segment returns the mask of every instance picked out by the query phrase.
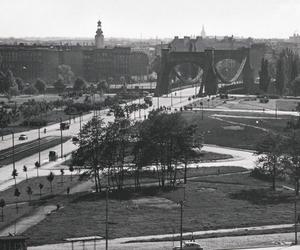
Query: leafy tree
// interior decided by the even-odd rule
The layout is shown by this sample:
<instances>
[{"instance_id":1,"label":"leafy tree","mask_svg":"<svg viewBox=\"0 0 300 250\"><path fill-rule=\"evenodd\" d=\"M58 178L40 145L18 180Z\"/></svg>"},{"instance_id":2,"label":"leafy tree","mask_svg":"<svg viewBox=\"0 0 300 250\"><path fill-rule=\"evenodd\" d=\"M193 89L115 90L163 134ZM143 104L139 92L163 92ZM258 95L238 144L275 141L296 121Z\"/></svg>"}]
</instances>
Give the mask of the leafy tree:
<instances>
[{"instance_id":1,"label":"leafy tree","mask_svg":"<svg viewBox=\"0 0 300 250\"><path fill-rule=\"evenodd\" d=\"M62 64L64 65L59 65L58 68L58 73L59 79L61 79L64 85L73 85L74 77L74 73L72 71L70 66L68 65L66 65Z\"/></svg>"},{"instance_id":2,"label":"leafy tree","mask_svg":"<svg viewBox=\"0 0 300 250\"><path fill-rule=\"evenodd\" d=\"M296 96L300 95L300 75L298 76L291 82L291 86L293 93L294 96Z\"/></svg>"},{"instance_id":3,"label":"leafy tree","mask_svg":"<svg viewBox=\"0 0 300 250\"><path fill-rule=\"evenodd\" d=\"M27 168L25 164L23 167L23 172L25 172L26 176L26 181L28 181L28 179Z\"/></svg>"},{"instance_id":4,"label":"leafy tree","mask_svg":"<svg viewBox=\"0 0 300 250\"><path fill-rule=\"evenodd\" d=\"M3 129L7 127L10 123L11 122L11 118L10 113L7 111L8 110L2 107L0 107L0 124L2 139L3 141Z\"/></svg>"},{"instance_id":5,"label":"leafy tree","mask_svg":"<svg viewBox=\"0 0 300 250\"><path fill-rule=\"evenodd\" d=\"M97 86L98 92L99 90L102 96L103 94L103 93L107 92L108 88L109 90L109 86L108 84L105 80L101 80L98 84Z\"/></svg>"},{"instance_id":6,"label":"leafy tree","mask_svg":"<svg viewBox=\"0 0 300 250\"><path fill-rule=\"evenodd\" d=\"M35 167L37 171L37 177L39 177L39 173L38 170L40 167L41 166L39 161L36 161L35 163Z\"/></svg>"},{"instance_id":7,"label":"leafy tree","mask_svg":"<svg viewBox=\"0 0 300 250\"><path fill-rule=\"evenodd\" d=\"M71 181L72 183L73 173L74 169L75 170L73 166L71 166L73 165L69 166L69 170L71 174Z\"/></svg>"},{"instance_id":8,"label":"leafy tree","mask_svg":"<svg viewBox=\"0 0 300 250\"><path fill-rule=\"evenodd\" d=\"M87 84L85 80L83 78L79 77L77 78L76 79L74 83L73 89L76 91L80 91L84 90L87 86Z\"/></svg>"},{"instance_id":9,"label":"leafy tree","mask_svg":"<svg viewBox=\"0 0 300 250\"><path fill-rule=\"evenodd\" d=\"M258 168L260 168L265 174L270 176L272 180L272 189L275 190L276 188L276 179L280 174L282 172L281 165L281 157L283 150L283 139L280 135L276 135L269 133L259 141L259 142L256 146L256 153L260 155L259 158L259 164Z\"/></svg>"},{"instance_id":10,"label":"leafy tree","mask_svg":"<svg viewBox=\"0 0 300 250\"><path fill-rule=\"evenodd\" d=\"M15 78L16 82L17 86L18 86L18 90L22 93L26 85L25 84L22 78L21 77L17 77Z\"/></svg>"},{"instance_id":11,"label":"leafy tree","mask_svg":"<svg viewBox=\"0 0 300 250\"><path fill-rule=\"evenodd\" d=\"M63 181L64 171L63 169L60 169L61 175L61 185L63 185L64 179Z\"/></svg>"},{"instance_id":12,"label":"leafy tree","mask_svg":"<svg viewBox=\"0 0 300 250\"><path fill-rule=\"evenodd\" d=\"M287 138L284 143L284 154L282 159L282 163L284 168L284 172L289 176L291 180L294 180L295 185L295 189L296 195L299 195L299 190L300 170L300 136L299 131L298 133L294 133Z\"/></svg>"},{"instance_id":13,"label":"leafy tree","mask_svg":"<svg viewBox=\"0 0 300 250\"><path fill-rule=\"evenodd\" d=\"M15 182L15 188L16 186L16 178L18 175L18 173L16 169L15 168L12 172L12 176Z\"/></svg>"},{"instance_id":14,"label":"leafy tree","mask_svg":"<svg viewBox=\"0 0 300 250\"><path fill-rule=\"evenodd\" d=\"M29 186L28 185L26 191L29 197L30 202L31 201L31 197L33 193L32 188Z\"/></svg>"},{"instance_id":15,"label":"leafy tree","mask_svg":"<svg viewBox=\"0 0 300 250\"><path fill-rule=\"evenodd\" d=\"M62 78L58 78L58 80L53 83L53 85L55 89L58 93L61 93L65 90L66 86L64 83L63 79Z\"/></svg>"},{"instance_id":16,"label":"leafy tree","mask_svg":"<svg viewBox=\"0 0 300 250\"><path fill-rule=\"evenodd\" d=\"M44 94L46 89L46 84L42 79L38 78L34 86L38 91L40 94Z\"/></svg>"},{"instance_id":17,"label":"leafy tree","mask_svg":"<svg viewBox=\"0 0 300 250\"><path fill-rule=\"evenodd\" d=\"M101 162L103 154L105 134L104 124L103 120L96 116L95 115L92 119L85 124L80 132L79 137L79 141L78 143L79 147L73 154L73 162L77 165L83 165L87 167L85 173L89 175L90 177L94 178L95 184L95 188L96 192L101 191L100 170L102 170L103 166Z\"/></svg>"},{"instance_id":18,"label":"leafy tree","mask_svg":"<svg viewBox=\"0 0 300 250\"><path fill-rule=\"evenodd\" d=\"M261 69L259 73L260 78L259 82L259 86L262 91L267 92L271 77L270 77L269 73L269 69L268 60L267 60L263 58L261 62Z\"/></svg>"},{"instance_id":19,"label":"leafy tree","mask_svg":"<svg viewBox=\"0 0 300 250\"><path fill-rule=\"evenodd\" d=\"M36 87L31 84L27 86L23 89L23 93L27 95L34 95L38 94L38 89L37 91Z\"/></svg>"},{"instance_id":20,"label":"leafy tree","mask_svg":"<svg viewBox=\"0 0 300 250\"><path fill-rule=\"evenodd\" d=\"M42 183L39 183L39 189L40 199L42 195L42 190L44 186Z\"/></svg>"},{"instance_id":21,"label":"leafy tree","mask_svg":"<svg viewBox=\"0 0 300 250\"><path fill-rule=\"evenodd\" d=\"M47 176L47 179L50 184L51 194L53 192L52 183L54 179L54 176L53 172L49 172L51 173Z\"/></svg>"},{"instance_id":22,"label":"leafy tree","mask_svg":"<svg viewBox=\"0 0 300 250\"><path fill-rule=\"evenodd\" d=\"M1 220L3 223L4 219L4 208L6 205L6 203L4 199L0 199L0 206L2 211L1 212Z\"/></svg>"}]
</instances>

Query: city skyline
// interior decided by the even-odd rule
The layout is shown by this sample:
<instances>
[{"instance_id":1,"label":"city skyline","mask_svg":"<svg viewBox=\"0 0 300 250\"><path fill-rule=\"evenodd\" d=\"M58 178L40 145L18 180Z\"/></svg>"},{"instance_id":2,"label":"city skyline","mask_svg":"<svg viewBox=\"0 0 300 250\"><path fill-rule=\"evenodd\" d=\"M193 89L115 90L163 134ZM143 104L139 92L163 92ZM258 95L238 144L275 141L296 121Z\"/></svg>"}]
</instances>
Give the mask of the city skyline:
<instances>
[{"instance_id":1,"label":"city skyline","mask_svg":"<svg viewBox=\"0 0 300 250\"><path fill-rule=\"evenodd\" d=\"M182 2L178 0L167 0L163 1L155 0L150 2L134 0L125 1L117 0L90 0L88 5L81 0L65 1L51 0L44 0L42 5L36 0L19 1L15 0L4 0L1 4L3 13L0 17L0 37L57 37L92 38L95 34L98 19L102 20L104 36L120 38L171 38L175 36L196 36L201 34L202 25L204 25L207 35L248 37L259 38L287 38L294 33L299 33L300 28L296 13L300 13L300 2L296 0L289 0L285 1L275 0L258 1L244 0L243 2L236 0L230 0L225 2L220 0L202 1L189 0Z\"/></svg>"}]
</instances>

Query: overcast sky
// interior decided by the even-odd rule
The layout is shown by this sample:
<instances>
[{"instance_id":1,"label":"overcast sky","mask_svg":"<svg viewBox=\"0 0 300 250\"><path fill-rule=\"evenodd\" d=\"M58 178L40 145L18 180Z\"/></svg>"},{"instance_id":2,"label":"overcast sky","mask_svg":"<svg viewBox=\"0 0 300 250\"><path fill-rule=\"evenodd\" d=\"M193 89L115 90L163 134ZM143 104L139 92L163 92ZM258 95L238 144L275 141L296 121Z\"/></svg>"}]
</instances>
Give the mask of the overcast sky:
<instances>
[{"instance_id":1,"label":"overcast sky","mask_svg":"<svg viewBox=\"0 0 300 250\"><path fill-rule=\"evenodd\" d=\"M247 37L266 38L278 37L286 38L296 31L300 33L300 0L0 0L0 37L47 37L51 36L72 37L94 37L98 18L102 21L104 34L106 37L155 38L156 36L160 38L189 35L200 35L202 23L208 35L231 35Z\"/></svg>"}]
</instances>

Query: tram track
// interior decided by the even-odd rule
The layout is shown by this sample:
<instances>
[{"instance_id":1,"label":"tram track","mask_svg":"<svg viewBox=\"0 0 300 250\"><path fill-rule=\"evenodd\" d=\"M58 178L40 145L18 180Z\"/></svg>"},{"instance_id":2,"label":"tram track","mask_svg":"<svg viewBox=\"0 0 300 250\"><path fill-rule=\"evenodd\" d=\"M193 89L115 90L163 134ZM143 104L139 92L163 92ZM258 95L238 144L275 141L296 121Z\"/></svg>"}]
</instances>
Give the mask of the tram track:
<instances>
[{"instance_id":1,"label":"tram track","mask_svg":"<svg viewBox=\"0 0 300 250\"><path fill-rule=\"evenodd\" d=\"M15 161L18 161L24 158L32 155L38 153L39 149L42 151L55 146L61 143L61 138L58 136L49 136L40 139L40 144L39 146L39 141L38 139L25 143L20 144L15 146L14 149L14 155ZM7 165L13 162L13 148L11 147L0 151L0 167L4 165ZM63 142L64 142L70 139L70 137L63 137Z\"/></svg>"}]
</instances>

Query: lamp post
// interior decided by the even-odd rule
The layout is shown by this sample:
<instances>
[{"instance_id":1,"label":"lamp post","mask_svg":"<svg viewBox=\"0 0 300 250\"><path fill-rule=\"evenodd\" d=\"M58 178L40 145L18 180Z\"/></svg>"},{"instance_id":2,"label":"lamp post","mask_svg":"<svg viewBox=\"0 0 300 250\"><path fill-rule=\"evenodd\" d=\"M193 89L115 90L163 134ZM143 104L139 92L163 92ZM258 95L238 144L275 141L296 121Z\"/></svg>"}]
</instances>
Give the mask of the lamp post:
<instances>
[{"instance_id":1,"label":"lamp post","mask_svg":"<svg viewBox=\"0 0 300 250\"><path fill-rule=\"evenodd\" d=\"M63 158L63 138L62 127L61 123L62 125L62 118L60 118L60 130L61 144L61 158Z\"/></svg>"},{"instance_id":2,"label":"lamp post","mask_svg":"<svg viewBox=\"0 0 300 250\"><path fill-rule=\"evenodd\" d=\"M106 190L106 223L105 234L106 236L105 235L106 240L105 245L105 249L108 250L108 185L107 183ZM107 174L107 180L108 182L108 178L109 178Z\"/></svg>"},{"instance_id":3,"label":"lamp post","mask_svg":"<svg viewBox=\"0 0 300 250\"><path fill-rule=\"evenodd\" d=\"M38 144L39 150L38 155L39 161L39 165L41 165L41 146L40 139L41 141L40 132L40 126L38 129Z\"/></svg>"},{"instance_id":4,"label":"lamp post","mask_svg":"<svg viewBox=\"0 0 300 250\"><path fill-rule=\"evenodd\" d=\"M297 206L297 197L298 199L297 191L297 187L295 184L295 193L294 208L294 224L295 222L294 227L295 235L294 244L297 245L298 243L298 221Z\"/></svg>"},{"instance_id":5,"label":"lamp post","mask_svg":"<svg viewBox=\"0 0 300 250\"><path fill-rule=\"evenodd\" d=\"M14 131L12 131L12 153L13 167L13 171L15 171L15 151L14 136Z\"/></svg>"}]
</instances>

